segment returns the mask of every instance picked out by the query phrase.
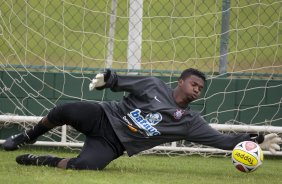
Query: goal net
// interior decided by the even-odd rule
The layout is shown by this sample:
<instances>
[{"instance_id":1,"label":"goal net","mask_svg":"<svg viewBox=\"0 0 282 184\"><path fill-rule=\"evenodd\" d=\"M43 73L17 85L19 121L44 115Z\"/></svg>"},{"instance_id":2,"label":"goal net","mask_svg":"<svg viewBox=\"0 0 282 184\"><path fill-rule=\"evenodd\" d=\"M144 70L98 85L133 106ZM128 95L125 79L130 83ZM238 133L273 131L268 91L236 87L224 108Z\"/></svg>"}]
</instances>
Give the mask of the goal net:
<instances>
[{"instance_id":1,"label":"goal net","mask_svg":"<svg viewBox=\"0 0 282 184\"><path fill-rule=\"evenodd\" d=\"M113 93L109 90L89 92L88 85L96 73L107 68L112 68L121 74L151 75L159 77L172 87L176 86L178 77L182 70L192 67L199 69L208 75L208 81L201 98L193 103L191 107L201 112L204 118L215 128L223 132L235 133L240 132L282 133L282 48L281 29L282 1L276 0L250 1L228 0L206 1L199 0L191 1L149 0L151 1L136 0L120 1L116 0L80 1L46 1L29 0L19 1L12 0L0 2L0 116L0 144L10 135L32 127L56 105L72 101L99 101L120 100L125 93ZM81 147L83 143L83 136L71 128L65 126L53 130L39 139L36 145ZM178 154L188 154L203 153L210 155L228 152L184 141L159 146L149 151L151 153ZM282 155L280 151L276 154Z\"/></svg>"}]
</instances>

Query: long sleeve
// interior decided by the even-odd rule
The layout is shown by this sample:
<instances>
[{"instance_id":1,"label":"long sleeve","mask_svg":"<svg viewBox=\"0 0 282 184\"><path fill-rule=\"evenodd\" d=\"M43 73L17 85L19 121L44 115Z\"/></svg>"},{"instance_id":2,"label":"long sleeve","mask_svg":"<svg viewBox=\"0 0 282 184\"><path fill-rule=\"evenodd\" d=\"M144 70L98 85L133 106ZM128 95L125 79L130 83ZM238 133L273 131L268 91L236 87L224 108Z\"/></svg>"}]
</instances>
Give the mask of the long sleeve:
<instances>
[{"instance_id":1,"label":"long sleeve","mask_svg":"<svg viewBox=\"0 0 282 184\"><path fill-rule=\"evenodd\" d=\"M118 75L112 71L111 76L107 82L105 87L107 87L111 89L112 91L116 92L125 91L131 93L131 94L141 96L145 94L149 91L151 91L159 85L165 85L164 83L157 78L148 76L133 76L127 75L129 76L122 75Z\"/></svg>"},{"instance_id":2,"label":"long sleeve","mask_svg":"<svg viewBox=\"0 0 282 184\"><path fill-rule=\"evenodd\" d=\"M227 150L231 150L240 142L250 140L250 135L248 134L227 134L221 133L214 129L210 126L208 124L204 119L199 116L198 116L192 124L189 125L191 126L189 129L188 135L186 140L193 142L198 143L205 145L210 146L221 149Z\"/></svg>"}]
</instances>

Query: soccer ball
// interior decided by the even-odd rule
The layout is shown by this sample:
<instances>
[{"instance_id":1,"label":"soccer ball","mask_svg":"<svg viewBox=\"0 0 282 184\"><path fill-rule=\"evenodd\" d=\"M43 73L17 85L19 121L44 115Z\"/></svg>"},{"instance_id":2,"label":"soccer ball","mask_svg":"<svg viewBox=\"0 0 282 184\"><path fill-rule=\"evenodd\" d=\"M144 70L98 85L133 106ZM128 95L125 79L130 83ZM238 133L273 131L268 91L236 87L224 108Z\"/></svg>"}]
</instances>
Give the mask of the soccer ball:
<instances>
[{"instance_id":1,"label":"soccer ball","mask_svg":"<svg viewBox=\"0 0 282 184\"><path fill-rule=\"evenodd\" d=\"M250 141L243 141L236 145L232 152L232 161L234 165L239 171L244 172L251 172L256 170L261 164L262 166L263 157L263 153L259 145L254 142Z\"/></svg>"}]
</instances>

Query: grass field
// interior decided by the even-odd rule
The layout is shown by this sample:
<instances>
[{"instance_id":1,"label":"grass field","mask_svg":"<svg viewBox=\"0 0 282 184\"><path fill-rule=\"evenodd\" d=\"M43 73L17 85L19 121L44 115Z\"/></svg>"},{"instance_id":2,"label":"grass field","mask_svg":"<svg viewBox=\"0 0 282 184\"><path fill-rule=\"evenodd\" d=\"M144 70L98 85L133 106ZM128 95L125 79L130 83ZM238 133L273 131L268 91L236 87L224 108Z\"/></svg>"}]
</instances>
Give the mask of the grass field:
<instances>
[{"instance_id":1,"label":"grass field","mask_svg":"<svg viewBox=\"0 0 282 184\"><path fill-rule=\"evenodd\" d=\"M105 68L109 30L111 5L111 1L98 0L94 1L61 1L57 0L40 2L35 0L27 1L4 1L0 5L1 16L0 23L0 62L18 65L79 67L90 68ZM144 1L143 11L142 52L142 69L155 70L181 70L185 67L193 66L208 71L218 67L220 46L222 7L222 0L218 2L197 0L192 2L188 1L152 0L154 1ZM256 0L235 2L231 1L229 53L229 66L234 68L234 70L276 65L281 64L281 39L277 37L281 31L280 3L269 0L265 0L259 4ZM129 8L128 1L118 1L113 60L113 68L127 69L127 52Z\"/></svg>"},{"instance_id":2,"label":"grass field","mask_svg":"<svg viewBox=\"0 0 282 184\"><path fill-rule=\"evenodd\" d=\"M281 171L282 171L282 158L267 158L261 167L257 171L248 174L237 171L231 162L231 158L214 158L216 157L207 158L199 156L183 156L175 157L161 156L143 155L131 157L124 156L114 161L103 171L86 171L64 170L56 168L29 166L19 166L15 161L15 157L20 154L26 153L45 154L50 154L59 155L63 157L71 157L77 154L68 150L59 150L26 149L13 152L6 152L0 149L0 183L10 184L25 183L30 183L51 184L55 183L64 184L86 184L90 183L109 184L113 184L117 183L124 184L178 184L182 183L189 184L262 184L276 184L281 183L282 179Z\"/></svg>"}]
</instances>

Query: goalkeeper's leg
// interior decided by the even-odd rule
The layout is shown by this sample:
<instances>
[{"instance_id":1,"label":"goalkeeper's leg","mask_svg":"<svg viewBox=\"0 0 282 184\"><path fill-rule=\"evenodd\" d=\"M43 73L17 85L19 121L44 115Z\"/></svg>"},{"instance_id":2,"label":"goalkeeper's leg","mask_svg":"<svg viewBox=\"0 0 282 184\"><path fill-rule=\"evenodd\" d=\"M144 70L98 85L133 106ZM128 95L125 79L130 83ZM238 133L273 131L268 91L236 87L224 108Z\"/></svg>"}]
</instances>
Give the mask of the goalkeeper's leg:
<instances>
[{"instance_id":1,"label":"goalkeeper's leg","mask_svg":"<svg viewBox=\"0 0 282 184\"><path fill-rule=\"evenodd\" d=\"M99 104L95 103L79 102L75 102L73 103L69 103L57 106L50 111L47 116L43 118L40 122L31 129L25 131L19 134L11 136L4 142L3 147L5 150L10 151L17 150L22 146L26 144L31 144L35 142L37 138L50 130L55 127L65 125L65 124L70 125L80 132L86 134L95 134L99 129L100 123L105 121L105 116L104 112Z\"/></svg>"},{"instance_id":2,"label":"goalkeeper's leg","mask_svg":"<svg viewBox=\"0 0 282 184\"><path fill-rule=\"evenodd\" d=\"M58 166L62 168L71 169L86 170L84 169L91 170L101 170L105 168L111 161L117 158L123 154L124 150L124 149L119 141L117 140L113 142L103 137L87 137L82 150L80 154L76 158L72 158L70 159L65 163L62 161Z\"/></svg>"},{"instance_id":3,"label":"goalkeeper's leg","mask_svg":"<svg viewBox=\"0 0 282 184\"><path fill-rule=\"evenodd\" d=\"M23 165L31 165L42 166L57 167L65 169L90 170L101 170L105 168L111 161L117 158L122 155L124 150L119 141L111 142L103 137L97 136L99 137L91 137L87 136L85 141L84 146L80 154L75 158L61 158L48 155L40 156L33 155L31 154L27 154L21 155L16 158L17 163ZM113 147L112 143L116 143Z\"/></svg>"}]
</instances>

